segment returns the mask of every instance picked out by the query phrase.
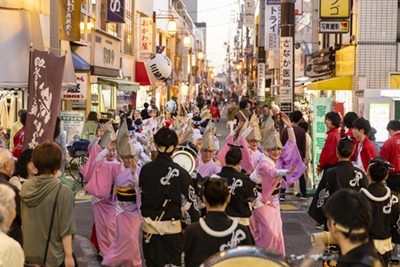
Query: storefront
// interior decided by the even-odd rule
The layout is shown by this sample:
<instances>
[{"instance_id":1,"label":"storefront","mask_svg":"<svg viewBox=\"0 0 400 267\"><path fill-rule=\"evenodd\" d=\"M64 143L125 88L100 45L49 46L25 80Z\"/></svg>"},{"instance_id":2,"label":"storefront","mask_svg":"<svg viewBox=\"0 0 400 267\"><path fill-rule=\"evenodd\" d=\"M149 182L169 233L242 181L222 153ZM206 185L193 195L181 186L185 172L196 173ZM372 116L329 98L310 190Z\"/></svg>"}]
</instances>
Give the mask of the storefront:
<instances>
[{"instance_id":1,"label":"storefront","mask_svg":"<svg viewBox=\"0 0 400 267\"><path fill-rule=\"evenodd\" d=\"M0 23L2 26L0 30L0 41L1 45L0 54L1 61L0 68L0 104L7 109L7 112L0 114L3 122L2 127L6 129L10 129L13 123L18 119L17 114L18 110L22 108L28 109L28 86L30 51L36 50L49 51L50 37L49 26L50 20L49 16L24 10L0 9ZM62 87L69 88L76 86L69 42L65 41L61 41L61 46L59 52L61 56L66 56L66 61L64 69L64 77ZM3 121L7 117L7 124Z\"/></svg>"},{"instance_id":2,"label":"storefront","mask_svg":"<svg viewBox=\"0 0 400 267\"><path fill-rule=\"evenodd\" d=\"M91 74L90 79L90 111L100 112L102 119L112 119L118 121L119 110L126 110L129 101L124 101L132 95L131 91L138 91L139 89L138 83L122 79L121 80L120 65L120 47L121 39L112 35L108 34L103 31L96 29L94 32L94 41L92 45Z\"/></svg>"},{"instance_id":3,"label":"storefront","mask_svg":"<svg viewBox=\"0 0 400 267\"><path fill-rule=\"evenodd\" d=\"M137 92L136 97L136 103L135 108L140 110L144 109L144 104L147 103L150 105L150 101L152 97L153 92L157 92L158 91L158 87L152 88L149 76L147 72L146 67L144 62L136 61L135 64L135 82L139 83L140 88ZM156 103L160 103L157 99Z\"/></svg>"}]
</instances>

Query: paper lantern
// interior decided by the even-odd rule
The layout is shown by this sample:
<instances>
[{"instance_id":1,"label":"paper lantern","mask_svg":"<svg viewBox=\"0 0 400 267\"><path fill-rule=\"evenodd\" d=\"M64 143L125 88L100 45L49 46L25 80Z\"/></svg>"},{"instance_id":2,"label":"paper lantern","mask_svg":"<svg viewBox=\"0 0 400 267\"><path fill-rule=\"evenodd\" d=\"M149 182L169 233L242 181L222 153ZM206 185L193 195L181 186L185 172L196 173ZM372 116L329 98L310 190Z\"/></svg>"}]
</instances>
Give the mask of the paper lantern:
<instances>
[{"instance_id":1,"label":"paper lantern","mask_svg":"<svg viewBox=\"0 0 400 267\"><path fill-rule=\"evenodd\" d=\"M155 78L157 80L166 80L170 77L172 70L172 64L169 58L166 56L162 54L155 54L157 55L152 55L149 59L146 64L146 68L151 77Z\"/></svg>"}]
</instances>

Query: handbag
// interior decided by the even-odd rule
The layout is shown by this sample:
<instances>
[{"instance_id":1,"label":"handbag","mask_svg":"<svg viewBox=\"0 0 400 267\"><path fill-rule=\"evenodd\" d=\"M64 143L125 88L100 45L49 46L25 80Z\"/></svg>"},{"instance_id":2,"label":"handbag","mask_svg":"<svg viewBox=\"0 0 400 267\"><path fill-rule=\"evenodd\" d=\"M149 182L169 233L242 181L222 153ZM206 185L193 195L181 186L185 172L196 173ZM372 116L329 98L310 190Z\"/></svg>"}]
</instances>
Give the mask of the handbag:
<instances>
[{"instance_id":1,"label":"handbag","mask_svg":"<svg viewBox=\"0 0 400 267\"><path fill-rule=\"evenodd\" d=\"M47 258L47 254L49 246L51 233L52 227L53 227L54 217L56 207L58 196L60 192L62 185L62 183L61 182L56 195L52 213L51 221L48 235L44 257L43 263L42 265L36 264L34 264L24 263L24 267L45 267L46 260Z\"/></svg>"}]
</instances>

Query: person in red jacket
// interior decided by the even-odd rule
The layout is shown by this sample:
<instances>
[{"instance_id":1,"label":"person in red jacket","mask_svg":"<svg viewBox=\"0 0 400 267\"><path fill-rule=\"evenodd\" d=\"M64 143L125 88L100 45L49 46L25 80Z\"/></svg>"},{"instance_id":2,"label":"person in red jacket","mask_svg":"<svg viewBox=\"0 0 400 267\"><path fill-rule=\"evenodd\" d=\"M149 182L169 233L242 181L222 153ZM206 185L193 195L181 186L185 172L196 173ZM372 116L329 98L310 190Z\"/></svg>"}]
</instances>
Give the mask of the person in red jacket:
<instances>
[{"instance_id":1,"label":"person in red jacket","mask_svg":"<svg viewBox=\"0 0 400 267\"><path fill-rule=\"evenodd\" d=\"M382 156L396 168L393 170L389 171L389 176L386 181L388 186L391 190L396 192L400 192L400 157L399 159L400 151L400 121L396 120L392 120L387 124L387 129L391 137L390 139L386 140L380 152L380 156Z\"/></svg>"},{"instance_id":2,"label":"person in red jacket","mask_svg":"<svg viewBox=\"0 0 400 267\"><path fill-rule=\"evenodd\" d=\"M217 124L220 119L220 111L218 107L217 108L217 103L214 101L213 101L211 106L210 106L209 110L211 114L212 120L213 121L215 126L214 127L214 132L217 132Z\"/></svg>"},{"instance_id":3,"label":"person in red jacket","mask_svg":"<svg viewBox=\"0 0 400 267\"><path fill-rule=\"evenodd\" d=\"M343 119L343 125L341 128L341 129L340 133L342 137L347 136L354 137L353 134L353 123L358 117L358 115L354 112L347 112ZM346 133L346 129L347 127L347 131Z\"/></svg>"},{"instance_id":4,"label":"person in red jacket","mask_svg":"<svg viewBox=\"0 0 400 267\"><path fill-rule=\"evenodd\" d=\"M320 154L319 163L317 167L317 173L318 175L330 168L335 166L339 161L336 155L336 148L337 144L340 139L340 134L338 128L339 128L341 119L339 113L333 112L328 112L325 116L325 122L326 126L329 130L327 132L327 137L325 141L325 144Z\"/></svg>"},{"instance_id":5,"label":"person in red jacket","mask_svg":"<svg viewBox=\"0 0 400 267\"><path fill-rule=\"evenodd\" d=\"M361 169L366 173L367 172L369 163L371 159L377 155L375 148L373 144L367 137L371 129L369 121L361 117L356 119L353 123L353 135L356 139L354 141L354 153L351 159L354 165Z\"/></svg>"}]
</instances>

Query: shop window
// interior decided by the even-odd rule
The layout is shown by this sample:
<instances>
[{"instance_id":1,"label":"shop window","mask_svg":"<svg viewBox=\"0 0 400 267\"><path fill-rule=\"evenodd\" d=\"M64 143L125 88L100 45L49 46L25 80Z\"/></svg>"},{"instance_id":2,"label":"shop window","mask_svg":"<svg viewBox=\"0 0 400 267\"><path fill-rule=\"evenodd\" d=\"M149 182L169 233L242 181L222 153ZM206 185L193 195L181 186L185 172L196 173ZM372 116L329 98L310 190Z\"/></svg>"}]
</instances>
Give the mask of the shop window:
<instances>
[{"instance_id":1,"label":"shop window","mask_svg":"<svg viewBox=\"0 0 400 267\"><path fill-rule=\"evenodd\" d=\"M133 47L132 28L132 0L126 0L125 20L124 37L124 52L127 54L132 55L133 53Z\"/></svg>"},{"instance_id":2,"label":"shop window","mask_svg":"<svg viewBox=\"0 0 400 267\"><path fill-rule=\"evenodd\" d=\"M107 23L107 31L108 33L117 37L118 37L118 23Z\"/></svg>"},{"instance_id":3,"label":"shop window","mask_svg":"<svg viewBox=\"0 0 400 267\"><path fill-rule=\"evenodd\" d=\"M96 4L97 0L89 0L87 1L91 1L91 12L89 13L93 14L91 15L95 17L96 15Z\"/></svg>"}]
</instances>

